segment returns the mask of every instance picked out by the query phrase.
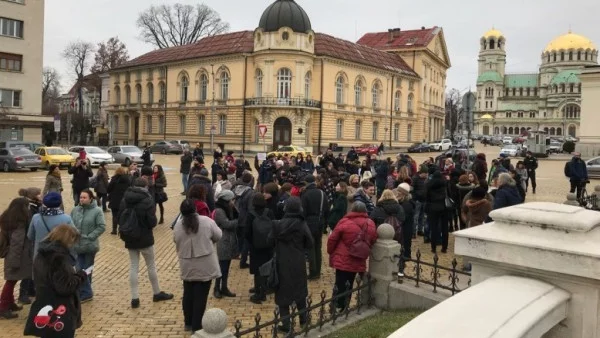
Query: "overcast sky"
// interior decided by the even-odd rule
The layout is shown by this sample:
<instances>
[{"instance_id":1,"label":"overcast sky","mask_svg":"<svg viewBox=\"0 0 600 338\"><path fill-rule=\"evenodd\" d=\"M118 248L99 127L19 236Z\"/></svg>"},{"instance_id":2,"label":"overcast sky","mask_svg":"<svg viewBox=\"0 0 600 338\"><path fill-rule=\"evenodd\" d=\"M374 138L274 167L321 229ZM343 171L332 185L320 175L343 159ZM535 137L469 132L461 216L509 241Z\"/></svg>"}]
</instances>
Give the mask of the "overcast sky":
<instances>
[{"instance_id":1,"label":"overcast sky","mask_svg":"<svg viewBox=\"0 0 600 338\"><path fill-rule=\"evenodd\" d=\"M548 42L572 28L573 32L586 36L599 45L600 35L596 16L600 13L600 0L588 0L551 1L545 0L506 0L499 2L472 0L451 1L443 0L415 1L399 0L297 0L307 13L311 21L313 30L356 42L366 32L385 31L389 28L416 29L422 26L430 27L435 25L443 27L452 66L448 72L447 83L448 89L457 88L462 91L470 86L474 87L477 74L477 58L480 36L493 26L502 31L507 39L507 72L537 72L540 61L540 55ZM69 41L79 39L96 43L116 35L126 44L132 58L152 50L152 46L144 43L139 39L136 21L138 13L153 4L172 3L176 2L194 4L200 2L191 0L46 0L44 54L44 65L57 68L62 76L63 90L71 85L74 77L61 57L61 52ZM255 29L263 11L273 0L205 0L204 3L216 10L225 21L229 22L232 31Z\"/></svg>"}]
</instances>

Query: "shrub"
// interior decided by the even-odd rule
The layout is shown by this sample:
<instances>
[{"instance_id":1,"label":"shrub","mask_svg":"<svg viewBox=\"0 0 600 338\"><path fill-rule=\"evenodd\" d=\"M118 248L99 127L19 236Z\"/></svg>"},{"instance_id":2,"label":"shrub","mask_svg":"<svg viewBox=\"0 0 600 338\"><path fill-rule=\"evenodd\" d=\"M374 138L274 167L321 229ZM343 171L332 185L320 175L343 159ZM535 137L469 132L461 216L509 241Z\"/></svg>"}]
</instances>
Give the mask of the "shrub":
<instances>
[{"instance_id":1,"label":"shrub","mask_svg":"<svg viewBox=\"0 0 600 338\"><path fill-rule=\"evenodd\" d=\"M562 151L569 154L575 151L575 143L572 141L567 141L563 144Z\"/></svg>"}]
</instances>

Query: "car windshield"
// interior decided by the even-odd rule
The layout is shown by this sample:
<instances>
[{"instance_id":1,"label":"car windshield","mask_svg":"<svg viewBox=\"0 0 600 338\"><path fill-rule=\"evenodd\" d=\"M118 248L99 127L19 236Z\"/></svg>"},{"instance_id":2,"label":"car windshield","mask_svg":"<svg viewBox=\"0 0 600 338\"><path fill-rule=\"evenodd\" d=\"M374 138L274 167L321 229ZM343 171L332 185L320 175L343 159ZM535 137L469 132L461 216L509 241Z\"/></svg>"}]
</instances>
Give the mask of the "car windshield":
<instances>
[{"instance_id":1,"label":"car windshield","mask_svg":"<svg viewBox=\"0 0 600 338\"><path fill-rule=\"evenodd\" d=\"M122 152L127 153L139 153L143 152L137 147L133 146L129 146L125 147L122 147Z\"/></svg>"},{"instance_id":2,"label":"car windshield","mask_svg":"<svg viewBox=\"0 0 600 338\"><path fill-rule=\"evenodd\" d=\"M13 155L21 156L26 155L33 155L35 154L28 149L26 148L12 148L11 151Z\"/></svg>"},{"instance_id":3,"label":"car windshield","mask_svg":"<svg viewBox=\"0 0 600 338\"><path fill-rule=\"evenodd\" d=\"M507 145L503 148L506 149L517 149L517 146L515 145Z\"/></svg>"},{"instance_id":4,"label":"car windshield","mask_svg":"<svg viewBox=\"0 0 600 338\"><path fill-rule=\"evenodd\" d=\"M96 147L89 147L85 148L86 153L93 154L102 154L105 152L101 149Z\"/></svg>"},{"instance_id":5,"label":"car windshield","mask_svg":"<svg viewBox=\"0 0 600 338\"><path fill-rule=\"evenodd\" d=\"M69 153L63 149L61 148L57 148L53 149L46 149L46 153L49 155L68 155Z\"/></svg>"}]
</instances>

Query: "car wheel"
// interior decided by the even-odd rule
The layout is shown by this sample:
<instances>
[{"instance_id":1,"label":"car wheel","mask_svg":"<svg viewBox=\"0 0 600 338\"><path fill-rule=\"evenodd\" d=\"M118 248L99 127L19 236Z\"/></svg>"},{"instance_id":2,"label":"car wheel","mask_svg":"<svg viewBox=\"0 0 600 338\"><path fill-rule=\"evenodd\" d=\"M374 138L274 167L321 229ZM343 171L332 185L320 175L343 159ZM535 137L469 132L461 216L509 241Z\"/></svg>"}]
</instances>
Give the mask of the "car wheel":
<instances>
[{"instance_id":1,"label":"car wheel","mask_svg":"<svg viewBox=\"0 0 600 338\"><path fill-rule=\"evenodd\" d=\"M168 154L167 153L166 149L162 149L161 153L164 155Z\"/></svg>"},{"instance_id":2,"label":"car wheel","mask_svg":"<svg viewBox=\"0 0 600 338\"><path fill-rule=\"evenodd\" d=\"M38 169L39 168L30 168L31 172L36 172Z\"/></svg>"},{"instance_id":3,"label":"car wheel","mask_svg":"<svg viewBox=\"0 0 600 338\"><path fill-rule=\"evenodd\" d=\"M4 162L3 167L3 171L5 172L9 172L10 170L10 166L8 162Z\"/></svg>"},{"instance_id":4,"label":"car wheel","mask_svg":"<svg viewBox=\"0 0 600 338\"><path fill-rule=\"evenodd\" d=\"M131 162L132 161L128 158L126 158L124 162L124 163L126 166L130 166Z\"/></svg>"},{"instance_id":5,"label":"car wheel","mask_svg":"<svg viewBox=\"0 0 600 338\"><path fill-rule=\"evenodd\" d=\"M443 150L441 146L440 146L438 150L438 151L442 151Z\"/></svg>"}]
</instances>

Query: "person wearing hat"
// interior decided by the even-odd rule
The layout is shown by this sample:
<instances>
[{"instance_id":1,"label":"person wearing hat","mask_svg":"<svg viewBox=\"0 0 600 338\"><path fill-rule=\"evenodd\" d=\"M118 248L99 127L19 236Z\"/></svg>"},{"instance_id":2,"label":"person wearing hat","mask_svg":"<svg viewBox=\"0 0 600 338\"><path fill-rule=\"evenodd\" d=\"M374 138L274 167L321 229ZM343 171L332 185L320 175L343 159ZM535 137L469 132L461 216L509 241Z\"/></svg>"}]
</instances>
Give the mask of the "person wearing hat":
<instances>
[{"instance_id":1,"label":"person wearing hat","mask_svg":"<svg viewBox=\"0 0 600 338\"><path fill-rule=\"evenodd\" d=\"M75 206L79 204L79 195L82 190L90 188L90 179L93 175L93 172L89 164L86 159L77 159L75 166L68 169L69 174L73 175L71 182L72 182L73 198Z\"/></svg>"},{"instance_id":2,"label":"person wearing hat","mask_svg":"<svg viewBox=\"0 0 600 338\"><path fill-rule=\"evenodd\" d=\"M74 224L71 217L65 213L61 208L62 202L62 198L60 194L55 192L50 192L43 199L43 203L44 207L41 212L33 216L28 230L27 237L34 242L34 259L37 254L39 243L49 234L52 229L62 224L67 224L74 227Z\"/></svg>"},{"instance_id":3,"label":"person wearing hat","mask_svg":"<svg viewBox=\"0 0 600 338\"><path fill-rule=\"evenodd\" d=\"M387 223L399 229L405 220L405 216L404 211L398 202L394 193L391 189L385 189L377 203L375 208L369 216L374 222L377 227L383 223ZM396 236L393 238L400 242L400 236Z\"/></svg>"},{"instance_id":4,"label":"person wearing hat","mask_svg":"<svg viewBox=\"0 0 600 338\"><path fill-rule=\"evenodd\" d=\"M311 280L320 278L322 263L322 241L323 231L327 218L325 217L329 210L329 204L328 199L324 191L316 187L314 175L307 175L305 179L305 185L304 190L301 194L301 198L303 214L313 239L314 244L308 254L310 276L307 278Z\"/></svg>"},{"instance_id":5,"label":"person wearing hat","mask_svg":"<svg viewBox=\"0 0 600 338\"><path fill-rule=\"evenodd\" d=\"M406 183L401 183L396 190L396 197L404 212L405 218L404 224L402 226L402 242L400 243L402 247L402 253L405 258L410 259L411 257L411 249L412 239L414 236L414 230L416 227L414 226L415 214L415 204L412 199L411 191L412 189L410 185Z\"/></svg>"},{"instance_id":6,"label":"person wearing hat","mask_svg":"<svg viewBox=\"0 0 600 338\"><path fill-rule=\"evenodd\" d=\"M212 280L222 277L218 261L218 254L215 245L222 239L222 231L211 218L197 215L194 201L187 199L181 203L180 210L181 216L174 226L173 235L179 260L180 274L183 281L183 297L182 304L185 330L194 332L202 330L202 320L206 307ZM170 298L174 297L169 294Z\"/></svg>"},{"instance_id":7,"label":"person wearing hat","mask_svg":"<svg viewBox=\"0 0 600 338\"><path fill-rule=\"evenodd\" d=\"M473 189L469 199L466 199L461 209L461 218L465 223L467 227L471 227L483 224L487 219L489 214L492 210L492 203L486 198L487 192L484 187L477 187Z\"/></svg>"},{"instance_id":8,"label":"person wearing hat","mask_svg":"<svg viewBox=\"0 0 600 338\"><path fill-rule=\"evenodd\" d=\"M234 297L237 295L228 289L228 278L231 261L239 255L237 232L238 225L237 212L235 209L233 201L234 195L232 191L228 190L222 190L214 196L216 200L215 207L214 220L217 225L222 231L222 236L217 245L217 252L221 274L221 277L216 279L213 296L216 298L229 297Z\"/></svg>"}]
</instances>

